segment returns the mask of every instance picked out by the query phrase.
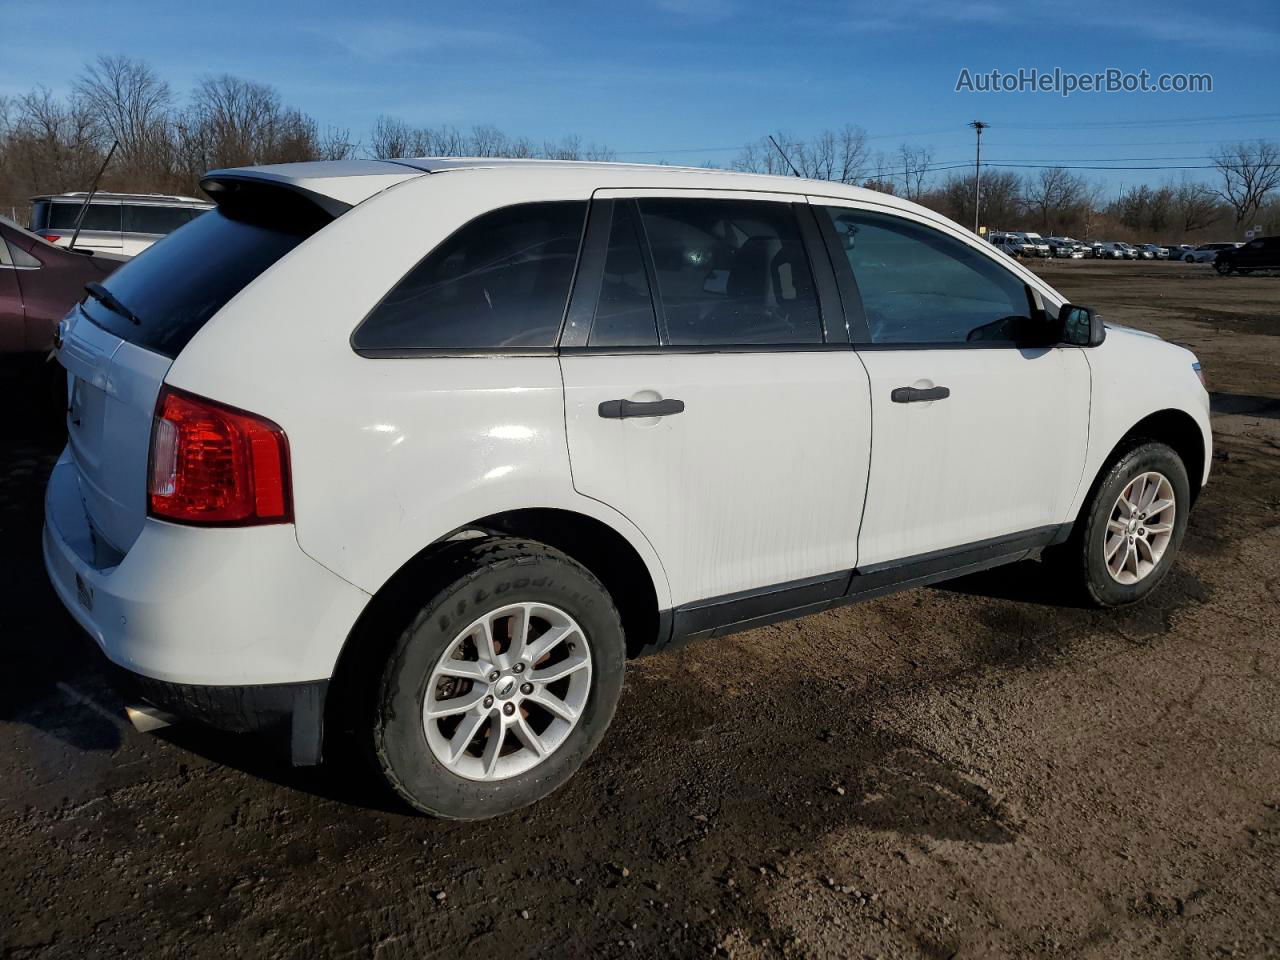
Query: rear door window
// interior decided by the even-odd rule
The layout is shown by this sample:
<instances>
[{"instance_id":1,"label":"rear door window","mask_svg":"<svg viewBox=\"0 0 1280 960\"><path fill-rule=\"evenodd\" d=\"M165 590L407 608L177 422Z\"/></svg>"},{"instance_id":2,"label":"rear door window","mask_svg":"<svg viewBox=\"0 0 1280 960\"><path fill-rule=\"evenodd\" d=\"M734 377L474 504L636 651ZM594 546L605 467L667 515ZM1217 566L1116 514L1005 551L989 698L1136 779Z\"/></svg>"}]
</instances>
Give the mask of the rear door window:
<instances>
[{"instance_id":1,"label":"rear door window","mask_svg":"<svg viewBox=\"0 0 1280 960\"><path fill-rule=\"evenodd\" d=\"M614 206L608 247L603 271L602 284L588 343L592 347L619 347L656 346L658 342L656 321L633 201L618 201Z\"/></svg>"},{"instance_id":2,"label":"rear door window","mask_svg":"<svg viewBox=\"0 0 1280 960\"><path fill-rule=\"evenodd\" d=\"M640 200L643 225L653 258L656 290L666 328L667 342L673 346L788 344L797 345L823 343L815 285L794 211L788 203L729 199L654 199Z\"/></svg>"},{"instance_id":3,"label":"rear door window","mask_svg":"<svg viewBox=\"0 0 1280 960\"><path fill-rule=\"evenodd\" d=\"M261 203L234 215L220 208L191 222L190 228L176 232L155 243L144 256L131 259L103 281L103 285L140 320L137 324L90 297L80 307L93 322L124 340L173 358L220 308L261 274L331 219L312 205L285 200L279 203Z\"/></svg>"},{"instance_id":4,"label":"rear door window","mask_svg":"<svg viewBox=\"0 0 1280 960\"><path fill-rule=\"evenodd\" d=\"M186 224L191 218L191 211L187 208L167 206L128 204L124 205L123 220L123 228L124 232L165 235Z\"/></svg>"},{"instance_id":5,"label":"rear door window","mask_svg":"<svg viewBox=\"0 0 1280 960\"><path fill-rule=\"evenodd\" d=\"M553 347L558 336L577 259L588 204L584 201L555 201L516 205L492 211L466 224L425 257L388 294L352 334L353 348L371 355L401 355L424 351L475 351L490 352Z\"/></svg>"}]
</instances>

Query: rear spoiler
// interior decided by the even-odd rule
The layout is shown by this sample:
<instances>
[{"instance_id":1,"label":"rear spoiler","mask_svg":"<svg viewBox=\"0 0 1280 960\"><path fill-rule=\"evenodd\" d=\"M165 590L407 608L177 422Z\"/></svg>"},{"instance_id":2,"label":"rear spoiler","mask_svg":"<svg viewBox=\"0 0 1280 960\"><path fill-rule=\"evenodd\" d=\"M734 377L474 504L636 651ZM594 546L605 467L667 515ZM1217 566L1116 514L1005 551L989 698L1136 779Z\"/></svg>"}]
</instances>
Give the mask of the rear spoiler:
<instances>
[{"instance_id":1,"label":"rear spoiler","mask_svg":"<svg viewBox=\"0 0 1280 960\"><path fill-rule=\"evenodd\" d=\"M233 209L248 203L256 205L264 201L278 200L282 193L303 199L335 220L354 205L286 181L264 179L256 176L232 173L214 172L200 180L200 187L216 204Z\"/></svg>"},{"instance_id":2,"label":"rear spoiler","mask_svg":"<svg viewBox=\"0 0 1280 960\"><path fill-rule=\"evenodd\" d=\"M200 183L204 192L221 205L244 197L267 198L291 194L332 218L338 217L365 200L397 184L429 175L426 171L396 161L374 160L345 160L289 163L213 170L205 174Z\"/></svg>"}]
</instances>

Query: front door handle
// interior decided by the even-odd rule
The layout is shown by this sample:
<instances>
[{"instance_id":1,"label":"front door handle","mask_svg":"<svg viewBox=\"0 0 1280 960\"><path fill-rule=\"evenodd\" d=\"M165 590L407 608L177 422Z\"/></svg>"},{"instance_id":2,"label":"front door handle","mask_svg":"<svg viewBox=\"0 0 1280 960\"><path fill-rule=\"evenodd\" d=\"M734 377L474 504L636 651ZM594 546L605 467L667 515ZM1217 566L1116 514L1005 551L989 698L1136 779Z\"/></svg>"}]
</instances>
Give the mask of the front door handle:
<instances>
[{"instance_id":1,"label":"front door handle","mask_svg":"<svg viewBox=\"0 0 1280 960\"><path fill-rule=\"evenodd\" d=\"M625 399L617 399L599 403L598 413L601 418L614 419L634 418L667 416L682 413L685 408L684 401L676 399L666 399L655 401L633 401Z\"/></svg>"},{"instance_id":2,"label":"front door handle","mask_svg":"<svg viewBox=\"0 0 1280 960\"><path fill-rule=\"evenodd\" d=\"M950 394L950 389L941 385L930 388L901 387L891 390L891 400L896 403L906 403L939 400L948 398Z\"/></svg>"}]
</instances>

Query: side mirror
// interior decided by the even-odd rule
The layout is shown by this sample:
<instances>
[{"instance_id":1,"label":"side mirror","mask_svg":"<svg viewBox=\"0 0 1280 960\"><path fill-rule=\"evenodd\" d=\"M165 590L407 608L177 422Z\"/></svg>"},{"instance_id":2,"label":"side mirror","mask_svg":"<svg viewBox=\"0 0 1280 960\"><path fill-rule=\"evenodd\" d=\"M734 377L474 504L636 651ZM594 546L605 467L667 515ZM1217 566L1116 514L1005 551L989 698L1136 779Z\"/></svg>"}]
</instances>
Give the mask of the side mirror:
<instances>
[{"instance_id":1,"label":"side mirror","mask_svg":"<svg viewBox=\"0 0 1280 960\"><path fill-rule=\"evenodd\" d=\"M1092 347L1100 345L1105 339L1106 332L1102 317L1089 308L1066 303L1061 308L1058 316L1059 338L1060 342L1083 347Z\"/></svg>"}]
</instances>

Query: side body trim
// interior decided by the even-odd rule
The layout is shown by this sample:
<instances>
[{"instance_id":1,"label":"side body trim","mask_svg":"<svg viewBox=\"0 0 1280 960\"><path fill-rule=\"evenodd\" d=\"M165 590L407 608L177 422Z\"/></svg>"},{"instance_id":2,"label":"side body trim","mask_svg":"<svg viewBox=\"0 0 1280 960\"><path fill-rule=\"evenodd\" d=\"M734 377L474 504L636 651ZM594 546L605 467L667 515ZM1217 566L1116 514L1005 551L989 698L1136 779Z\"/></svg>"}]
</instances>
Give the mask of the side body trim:
<instances>
[{"instance_id":1,"label":"side body trim","mask_svg":"<svg viewBox=\"0 0 1280 960\"><path fill-rule=\"evenodd\" d=\"M920 586L927 585L1032 557L1045 547L1065 542L1071 534L1072 523L1037 528L893 561L855 568L689 603L663 613L662 625L665 629L669 613L670 635L660 629L658 641L642 653L678 646L698 638L727 635Z\"/></svg>"}]
</instances>

